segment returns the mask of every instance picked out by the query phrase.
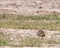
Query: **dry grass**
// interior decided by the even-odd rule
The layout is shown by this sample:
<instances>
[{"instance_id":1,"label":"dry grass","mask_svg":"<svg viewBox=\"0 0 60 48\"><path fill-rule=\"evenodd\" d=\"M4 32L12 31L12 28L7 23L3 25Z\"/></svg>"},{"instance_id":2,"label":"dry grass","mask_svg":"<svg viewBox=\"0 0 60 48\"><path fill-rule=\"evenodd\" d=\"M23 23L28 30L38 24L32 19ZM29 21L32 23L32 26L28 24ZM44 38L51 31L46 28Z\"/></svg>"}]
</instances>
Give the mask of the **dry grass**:
<instances>
[{"instance_id":1,"label":"dry grass","mask_svg":"<svg viewBox=\"0 0 60 48\"><path fill-rule=\"evenodd\" d=\"M16 15L11 15L5 14L1 14L0 17L0 28L11 28L24 29L38 29L36 28L42 29L55 30L60 30L60 16L59 18L60 15L55 14L51 14L43 16L30 16Z\"/></svg>"}]
</instances>

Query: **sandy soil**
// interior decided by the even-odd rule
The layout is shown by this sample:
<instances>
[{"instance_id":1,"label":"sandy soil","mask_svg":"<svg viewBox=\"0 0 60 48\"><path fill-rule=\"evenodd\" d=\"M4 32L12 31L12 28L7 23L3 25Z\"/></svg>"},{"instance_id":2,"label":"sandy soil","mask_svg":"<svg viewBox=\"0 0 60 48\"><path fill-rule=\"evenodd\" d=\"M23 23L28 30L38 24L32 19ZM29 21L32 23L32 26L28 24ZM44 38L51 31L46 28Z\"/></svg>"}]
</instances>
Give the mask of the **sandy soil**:
<instances>
[{"instance_id":1,"label":"sandy soil","mask_svg":"<svg viewBox=\"0 0 60 48\"><path fill-rule=\"evenodd\" d=\"M23 30L23 29L6 29L6 28L2 28L0 29L0 34L2 32L4 35L11 35L9 36L10 40L15 40L16 41L17 38L20 38L21 39L21 38L25 38L25 37L34 37L34 38L38 38L38 36L36 34L38 32L38 30L30 30L31 29ZM55 40L55 41L60 42L60 31L49 31L49 30L43 30L45 33L46 36L45 36L45 39L51 39L51 40ZM49 44L44 44L43 47L40 47L40 48L60 48L60 44L57 43L57 44L51 44L50 46ZM0 48L15 48L15 47L9 47L9 46L5 47L2 46ZM16 38L16 37L18 37ZM15 43L13 42L13 43ZM17 42L18 43L18 42ZM16 47L17 48L17 47ZM19 48L20 48L20 47ZM24 47L23 48L24 48Z\"/></svg>"},{"instance_id":2,"label":"sandy soil","mask_svg":"<svg viewBox=\"0 0 60 48\"><path fill-rule=\"evenodd\" d=\"M51 0L53 1L47 0L0 0L0 13L3 13L14 14L27 15L36 15L45 14L56 13L54 12L60 13L60 0Z\"/></svg>"}]
</instances>

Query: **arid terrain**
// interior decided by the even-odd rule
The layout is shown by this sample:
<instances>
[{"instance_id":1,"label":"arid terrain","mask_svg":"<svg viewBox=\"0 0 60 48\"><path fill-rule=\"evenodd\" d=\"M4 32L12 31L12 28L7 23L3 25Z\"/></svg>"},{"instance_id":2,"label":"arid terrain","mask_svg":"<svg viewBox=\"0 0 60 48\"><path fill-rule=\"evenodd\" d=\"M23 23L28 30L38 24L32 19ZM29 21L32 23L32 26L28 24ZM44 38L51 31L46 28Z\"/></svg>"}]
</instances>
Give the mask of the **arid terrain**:
<instances>
[{"instance_id":1,"label":"arid terrain","mask_svg":"<svg viewBox=\"0 0 60 48\"><path fill-rule=\"evenodd\" d=\"M29 47L36 48L60 48L60 0L0 0L0 48L29 48L27 47L31 48ZM42 38L37 35L38 30L43 30L45 34L45 37Z\"/></svg>"},{"instance_id":2,"label":"arid terrain","mask_svg":"<svg viewBox=\"0 0 60 48\"><path fill-rule=\"evenodd\" d=\"M30 29L27 29L27 30L22 30L22 29L5 29L5 28L2 28L0 29L0 41L4 39L4 41L6 41L6 43L8 43L7 45L8 45L8 46L5 46L7 48L10 45L10 46L18 46L19 47L19 46L23 46L24 47L24 46L32 46L32 45L36 47L37 46L37 48L38 48L38 46L42 48L46 47L46 48L53 48L54 47L54 48L59 48L60 47L60 31L49 31L49 30L44 30L46 36L44 37L44 39L42 39L41 38L39 39L39 37L37 36L37 32L38 30L30 30ZM39 40L42 41L40 42L40 45L38 45ZM26 39L26 41L25 40L23 40L24 38L28 38L28 39ZM1 46L1 48L5 48L3 46ZM36 44L34 45L33 43L35 42ZM34 40L32 38L34 38ZM38 38L39 40L37 40ZM32 39L33 41L31 41ZM30 40L31 42L29 42ZM2 45L1 42L0 43ZM25 42L24 44L23 42ZM33 42L31 43L31 42ZM32 44L30 45L30 44ZM42 45L40 46L40 45ZM13 48L11 47L11 48ZM31 40L30 39L31 39ZM7 40L7 41L6 41ZM26 41L27 41L27 42ZM37 42L37 43L36 42ZM23 43L23 44L22 43ZM3 45L4 45L4 44ZM16 48L17 48L17 47Z\"/></svg>"},{"instance_id":3,"label":"arid terrain","mask_svg":"<svg viewBox=\"0 0 60 48\"><path fill-rule=\"evenodd\" d=\"M39 37L37 36L37 32L38 30L30 30L29 28L28 30L22 30L22 29L5 29L5 28L2 28L0 29L0 41L2 40L6 42L5 44L3 44L4 42L0 42L1 45L4 45L5 47L2 46L0 48L5 48L6 47L6 48L21 48L19 46L23 46L23 48L24 48L24 46L31 46L32 45L36 47L37 46L37 48L41 47L40 48L60 48L60 31L49 31L49 30L44 30L45 33L46 35L44 39L41 39L41 38L39 39ZM24 38L28 37L28 39L26 39L26 41L25 40L23 40ZM38 45L39 40L41 41L40 44ZM7 44L8 46L5 46L6 43L9 43ZM33 40L32 43L30 42L29 41ZM18 47L12 47L12 46L18 46ZM35 45L33 44L35 42L36 44ZM36 38L34 40L32 38ZM39 40L36 39L39 39ZM22 42L25 42L25 43ZM28 41L26 42L26 41ZM26 44L24 45L24 44ZM30 45L30 44L32 44ZM40 46L40 45L42 45ZM31 39L31 40L30 39ZM7 41L6 41L7 40ZM37 42L37 43L36 42ZM1 43L2 43L2 44ZM22 44L23 43L23 44ZM38 47L39 46L39 47Z\"/></svg>"},{"instance_id":4,"label":"arid terrain","mask_svg":"<svg viewBox=\"0 0 60 48\"><path fill-rule=\"evenodd\" d=\"M3 13L14 14L27 15L38 15L45 14L56 13L54 12L60 13L60 0L0 0L0 13Z\"/></svg>"}]
</instances>

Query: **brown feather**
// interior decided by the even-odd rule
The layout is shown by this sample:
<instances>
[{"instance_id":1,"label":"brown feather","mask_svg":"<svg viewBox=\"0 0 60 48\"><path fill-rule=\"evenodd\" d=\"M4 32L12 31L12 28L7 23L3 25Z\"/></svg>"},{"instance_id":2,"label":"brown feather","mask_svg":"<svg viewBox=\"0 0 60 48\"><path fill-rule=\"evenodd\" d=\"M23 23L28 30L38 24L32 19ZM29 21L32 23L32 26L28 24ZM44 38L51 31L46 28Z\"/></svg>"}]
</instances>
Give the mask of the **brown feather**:
<instances>
[{"instance_id":1,"label":"brown feather","mask_svg":"<svg viewBox=\"0 0 60 48\"><path fill-rule=\"evenodd\" d=\"M45 36L45 32L41 30L40 29L37 33L37 36L40 37L44 37Z\"/></svg>"}]
</instances>

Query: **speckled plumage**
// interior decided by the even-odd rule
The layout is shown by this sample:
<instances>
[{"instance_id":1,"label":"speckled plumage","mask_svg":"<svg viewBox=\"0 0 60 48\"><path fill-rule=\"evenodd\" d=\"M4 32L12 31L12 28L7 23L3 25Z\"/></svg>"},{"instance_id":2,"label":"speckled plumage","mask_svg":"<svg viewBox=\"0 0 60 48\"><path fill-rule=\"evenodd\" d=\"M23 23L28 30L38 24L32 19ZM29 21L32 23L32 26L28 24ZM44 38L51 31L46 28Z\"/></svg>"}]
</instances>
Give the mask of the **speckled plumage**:
<instances>
[{"instance_id":1,"label":"speckled plumage","mask_svg":"<svg viewBox=\"0 0 60 48\"><path fill-rule=\"evenodd\" d=\"M39 37L45 37L45 35L44 31L40 30L38 30L37 35Z\"/></svg>"}]
</instances>

